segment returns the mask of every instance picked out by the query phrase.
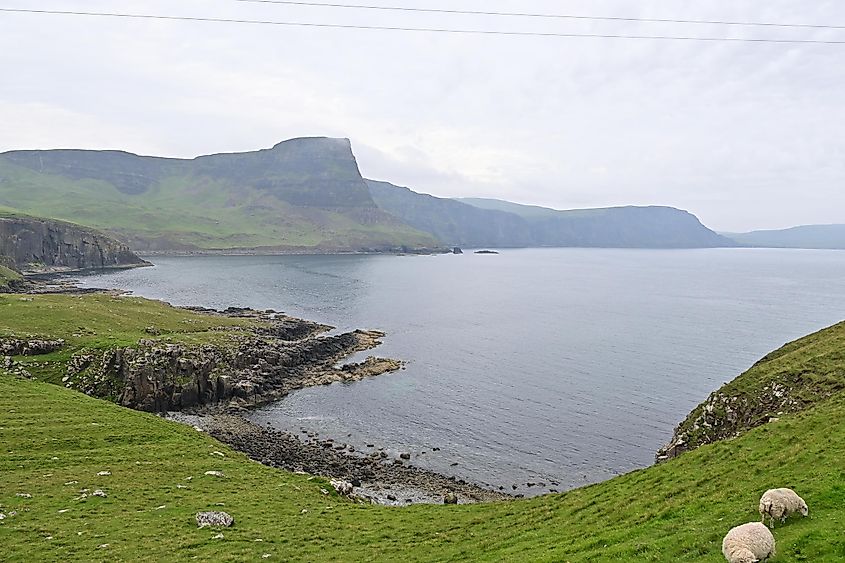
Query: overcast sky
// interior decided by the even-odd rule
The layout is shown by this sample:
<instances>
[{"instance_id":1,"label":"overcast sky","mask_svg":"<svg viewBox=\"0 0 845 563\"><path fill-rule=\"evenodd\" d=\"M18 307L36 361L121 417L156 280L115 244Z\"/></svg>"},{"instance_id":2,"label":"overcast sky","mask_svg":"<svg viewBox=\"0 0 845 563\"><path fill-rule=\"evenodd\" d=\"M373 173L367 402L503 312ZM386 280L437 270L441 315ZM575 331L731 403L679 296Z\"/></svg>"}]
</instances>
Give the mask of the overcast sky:
<instances>
[{"instance_id":1,"label":"overcast sky","mask_svg":"<svg viewBox=\"0 0 845 563\"><path fill-rule=\"evenodd\" d=\"M0 150L32 148L120 149L143 154L181 157L265 148L290 137L324 135L350 138L363 174L440 196L483 196L561 208L657 204L687 209L717 230L745 230L813 223L845 223L845 45L801 45L572 38L507 37L136 20L0 13ZM328 23L591 33L652 34L845 40L845 31L527 19L383 12L241 3L231 0L107 0L2 0L0 7L126 12ZM840 1L760 0L595 1L529 0L372 0L372 4L662 18L738 20L845 25L845 3Z\"/></svg>"}]
</instances>

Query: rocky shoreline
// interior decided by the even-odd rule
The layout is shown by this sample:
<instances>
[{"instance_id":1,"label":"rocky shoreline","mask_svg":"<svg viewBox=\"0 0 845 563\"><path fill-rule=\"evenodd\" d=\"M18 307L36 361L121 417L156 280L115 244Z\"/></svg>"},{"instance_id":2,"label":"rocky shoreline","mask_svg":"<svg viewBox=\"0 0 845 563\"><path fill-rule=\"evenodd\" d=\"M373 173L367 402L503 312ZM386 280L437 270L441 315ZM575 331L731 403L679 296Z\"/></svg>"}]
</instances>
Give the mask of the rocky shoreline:
<instances>
[{"instance_id":1,"label":"rocky shoreline","mask_svg":"<svg viewBox=\"0 0 845 563\"><path fill-rule=\"evenodd\" d=\"M252 459L269 466L289 471L321 476L349 484L348 495L362 502L394 506L402 506L421 503L436 504L451 503L460 504L506 500L512 497L502 493L489 490L465 481L413 466L404 457L392 458L385 450L374 445L363 452L330 439L322 440L315 436L300 436L257 425L236 414L222 414L187 415L183 413L168 413L167 418L194 426L233 448L246 454Z\"/></svg>"},{"instance_id":2,"label":"rocky shoreline","mask_svg":"<svg viewBox=\"0 0 845 563\"><path fill-rule=\"evenodd\" d=\"M138 410L168 414L170 418L193 425L257 461L276 468L309 473L348 483L351 496L361 501L396 506L418 503L473 503L508 499L509 495L411 465L409 453L393 458L384 448L370 447L364 452L311 435L298 435L259 426L247 420L250 410L282 399L293 390L339 382L350 382L401 370L402 361L371 356L360 362L343 364L352 354L378 347L384 334L377 331L357 331L327 335L333 327L287 316L280 312L235 308L220 311L190 306L193 312L209 316L236 317L256 322L246 332L223 326L219 329L226 343L188 344L159 341L156 326L145 329L150 337L135 344L99 350L79 350L70 355L62 382L67 387ZM54 352L64 346L63 340L31 341L8 339L0 343L6 369L27 377L24 367L13 360L12 355L37 355ZM47 281L29 281L28 293L89 293L96 290L72 290L72 281L51 279Z\"/></svg>"}]
</instances>

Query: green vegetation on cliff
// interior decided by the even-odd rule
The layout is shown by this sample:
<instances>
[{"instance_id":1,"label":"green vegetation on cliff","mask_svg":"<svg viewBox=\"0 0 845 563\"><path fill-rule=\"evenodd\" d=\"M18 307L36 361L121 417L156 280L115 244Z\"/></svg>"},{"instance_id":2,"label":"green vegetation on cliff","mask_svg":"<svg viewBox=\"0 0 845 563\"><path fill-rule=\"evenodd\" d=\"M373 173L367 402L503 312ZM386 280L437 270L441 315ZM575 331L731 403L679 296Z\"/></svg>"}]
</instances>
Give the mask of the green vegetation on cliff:
<instances>
[{"instance_id":1,"label":"green vegetation on cliff","mask_svg":"<svg viewBox=\"0 0 845 563\"><path fill-rule=\"evenodd\" d=\"M748 370L710 395L705 401L695 408L677 428L671 442L661 451L661 455L675 455L715 441L735 436L785 414L801 411L845 391L845 321L792 342L762 358Z\"/></svg>"},{"instance_id":2,"label":"green vegetation on cliff","mask_svg":"<svg viewBox=\"0 0 845 563\"><path fill-rule=\"evenodd\" d=\"M810 504L810 518L792 520L775 529L779 555L774 561L842 561L845 553L845 393L837 392L808 408L752 430L735 439L710 444L672 460L589 487L533 499L484 505L389 507L357 505L319 489L330 489L323 480L283 472L257 464L193 429L130 410L53 385L15 378L0 371L0 510L0 544L8 560L225 560L358 561L365 560L654 561L723 561L719 544L731 526L758 519L757 502L762 491L775 486L794 487ZM210 334L211 328L189 311L171 310L156 302L107 296L32 296L33 302L14 296L0 302L0 334L36 334L43 337L91 338L103 345L140 339L147 323L182 336ZM825 367L831 378L843 370L841 326L789 346L763 361L771 375ZM196 528L194 513L206 510L225 510L236 518L235 527L221 531ZM102 489L109 496L80 498L82 489ZM204 475L205 471L223 471L223 479ZM88 325L93 334L73 337Z\"/></svg>"},{"instance_id":3,"label":"green vegetation on cliff","mask_svg":"<svg viewBox=\"0 0 845 563\"><path fill-rule=\"evenodd\" d=\"M0 205L30 214L74 222L111 233L137 250L176 249L221 249L260 248L311 251L379 249L401 247L431 247L437 244L432 236L413 229L375 206L359 171L348 140L315 138L284 141L271 149L242 153L208 155L189 160L141 156L117 151L54 150L46 151L17 151L0 154Z\"/></svg>"},{"instance_id":4,"label":"green vegetation on cliff","mask_svg":"<svg viewBox=\"0 0 845 563\"><path fill-rule=\"evenodd\" d=\"M22 278L21 274L1 264L0 265L0 292L9 290L13 284L21 280Z\"/></svg>"},{"instance_id":5,"label":"green vegetation on cliff","mask_svg":"<svg viewBox=\"0 0 845 563\"><path fill-rule=\"evenodd\" d=\"M66 363L74 353L86 349L103 349L134 345L142 338L167 343L201 344L210 343L222 343L239 334L238 327L253 326L259 322L255 319L210 315L174 307L160 301L102 293L76 295L60 294L34 295L22 295L14 294L0 295L0 338L9 337L65 340L65 347L49 354L16 358L34 375L46 381L58 383L65 372Z\"/></svg>"}]
</instances>

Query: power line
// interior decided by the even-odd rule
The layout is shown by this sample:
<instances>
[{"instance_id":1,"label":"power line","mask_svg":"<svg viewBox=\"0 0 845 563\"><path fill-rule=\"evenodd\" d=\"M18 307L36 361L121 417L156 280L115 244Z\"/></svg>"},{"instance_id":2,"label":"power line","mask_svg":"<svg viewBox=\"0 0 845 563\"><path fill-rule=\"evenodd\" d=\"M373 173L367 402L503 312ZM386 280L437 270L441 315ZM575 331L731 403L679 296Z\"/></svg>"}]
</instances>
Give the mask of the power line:
<instances>
[{"instance_id":1,"label":"power line","mask_svg":"<svg viewBox=\"0 0 845 563\"><path fill-rule=\"evenodd\" d=\"M459 34L542 37L553 38L588 38L650 40L668 40L712 42L763 43L792 44L819 44L840 45L845 44L845 40L785 39L757 38L707 37L683 36L582 33L538 32L468 29L433 28L340 24L223 18L191 16L179 16L148 14L137 14L100 12L0 8L0 13L18 13L102 17L135 19L246 24L314 28L370 30Z\"/></svg>"},{"instance_id":2,"label":"power line","mask_svg":"<svg viewBox=\"0 0 845 563\"><path fill-rule=\"evenodd\" d=\"M553 19L561 19L655 23L707 24L714 25L757 26L793 28L828 29L845 29L845 25L797 24L770 22L733 21L723 20L701 20L602 16L595 16L563 14L488 11L403 7L399 6L382 6L359 4L343 4L320 2L277 0L233 0L237 2L261 4L271 4L316 7L338 8L428 13L515 17Z\"/></svg>"}]
</instances>

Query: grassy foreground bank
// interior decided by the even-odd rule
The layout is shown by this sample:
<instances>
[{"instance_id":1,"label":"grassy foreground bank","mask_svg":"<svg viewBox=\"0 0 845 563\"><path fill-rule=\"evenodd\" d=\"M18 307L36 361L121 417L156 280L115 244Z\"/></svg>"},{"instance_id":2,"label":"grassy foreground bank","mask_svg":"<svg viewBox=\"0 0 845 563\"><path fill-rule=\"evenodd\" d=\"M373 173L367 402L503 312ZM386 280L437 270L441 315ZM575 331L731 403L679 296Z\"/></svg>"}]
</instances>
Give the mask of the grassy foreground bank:
<instances>
[{"instance_id":1,"label":"grassy foreground bank","mask_svg":"<svg viewBox=\"0 0 845 563\"><path fill-rule=\"evenodd\" d=\"M357 505L319 489L329 489L324 481L274 470L249 460L203 434L149 414L131 411L51 384L15 378L0 371L0 507L0 559L27 561L168 560L343 560L676 561L724 561L719 550L723 535L733 525L757 519L757 502L762 491L775 486L792 486L809 502L810 518L793 520L775 529L779 554L775 561L845 561L845 395L839 393L812 408L750 431L742 437L705 446L663 464L560 495L488 505L386 507ZM123 306L157 309L155 302L90 295L68 303L77 307L70 317L57 300L68 296L34 296L31 302L10 295L7 309L0 307L0 334L31 332L42 337L67 335L53 332L74 318L87 318L89 297L92 319L117 316L72 345L109 344L99 337L125 342L142 337L148 320L137 310L131 320L124 318ZM197 528L193 518L196 511L222 509L236 517L235 527L221 531ZM164 310L159 325L173 329L172 337L198 337L204 331L176 331L193 313L170 324L164 320L184 313ZM81 489L102 489L109 496L79 499ZM44 307L42 314L8 316L34 306ZM224 472L224 478L203 475L211 470ZM125 323L118 333L111 322Z\"/></svg>"}]
</instances>

